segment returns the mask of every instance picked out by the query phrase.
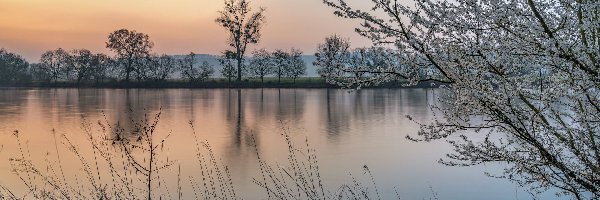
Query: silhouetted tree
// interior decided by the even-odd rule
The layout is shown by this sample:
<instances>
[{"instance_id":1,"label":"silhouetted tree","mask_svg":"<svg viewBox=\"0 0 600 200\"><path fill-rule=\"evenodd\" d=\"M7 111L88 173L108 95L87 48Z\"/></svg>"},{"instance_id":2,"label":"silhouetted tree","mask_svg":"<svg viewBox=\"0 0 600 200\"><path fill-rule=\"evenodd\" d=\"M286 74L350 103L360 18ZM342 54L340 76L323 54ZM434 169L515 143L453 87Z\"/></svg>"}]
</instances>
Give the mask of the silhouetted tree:
<instances>
[{"instance_id":1,"label":"silhouetted tree","mask_svg":"<svg viewBox=\"0 0 600 200\"><path fill-rule=\"evenodd\" d=\"M211 65L206 61L203 62L199 67L195 67L195 61L194 59L196 54L192 52L184 57L183 59L179 61L182 77L187 78L189 82L202 81L203 81L209 78L214 72L215 71L212 65Z\"/></svg>"},{"instance_id":2,"label":"silhouetted tree","mask_svg":"<svg viewBox=\"0 0 600 200\"><path fill-rule=\"evenodd\" d=\"M218 61L222 67L221 71L220 71L222 75L228 79L228 83L232 81L230 80L236 76L236 72L234 64L234 62L237 56L235 54L237 53L230 51L225 51L218 59Z\"/></svg>"},{"instance_id":3,"label":"silhouetted tree","mask_svg":"<svg viewBox=\"0 0 600 200\"><path fill-rule=\"evenodd\" d=\"M143 33L139 33L133 30L132 31L125 29L121 29L113 32L109 34L108 39L106 43L106 47L117 54L116 59L123 65L125 74L125 82L130 80L131 71L132 72L142 73L137 69L136 64L142 63L149 56L153 43L149 40L149 36Z\"/></svg>"},{"instance_id":4,"label":"silhouetted tree","mask_svg":"<svg viewBox=\"0 0 600 200\"><path fill-rule=\"evenodd\" d=\"M253 56L249 64L249 74L252 76L257 77L261 79L261 83L264 82L264 77L273 74L274 70L274 67L271 55L266 49L260 49L252 52Z\"/></svg>"},{"instance_id":5,"label":"silhouetted tree","mask_svg":"<svg viewBox=\"0 0 600 200\"><path fill-rule=\"evenodd\" d=\"M78 84L83 80L89 80L92 74L91 74L93 66L93 60L95 55L90 51L86 49L78 49L71 51L70 58L71 58L69 63L71 67L70 68L75 72L76 76L76 81Z\"/></svg>"},{"instance_id":6,"label":"silhouetted tree","mask_svg":"<svg viewBox=\"0 0 600 200\"><path fill-rule=\"evenodd\" d=\"M147 57L140 66L140 70L141 78L139 78L144 80L159 81L164 81L169 77L176 71L177 67L177 63L171 56L167 55L163 55L159 56L155 55L150 55L152 56Z\"/></svg>"},{"instance_id":7,"label":"silhouetted tree","mask_svg":"<svg viewBox=\"0 0 600 200\"><path fill-rule=\"evenodd\" d=\"M30 74L33 81L46 82L50 82L51 80L51 76L48 70L43 63L31 63L29 66L29 74Z\"/></svg>"},{"instance_id":8,"label":"silhouetted tree","mask_svg":"<svg viewBox=\"0 0 600 200\"><path fill-rule=\"evenodd\" d=\"M102 82L110 76L110 72L113 62L110 57L106 55L101 53L98 53L93 55L89 74L96 82L97 83Z\"/></svg>"},{"instance_id":9,"label":"silhouetted tree","mask_svg":"<svg viewBox=\"0 0 600 200\"><path fill-rule=\"evenodd\" d=\"M197 80L200 81L204 81L208 79L215 71L213 66L208 62L207 61L203 61L201 65L199 66Z\"/></svg>"},{"instance_id":10,"label":"silhouetted tree","mask_svg":"<svg viewBox=\"0 0 600 200\"><path fill-rule=\"evenodd\" d=\"M8 84L21 83L31 80L29 75L28 72L29 63L19 55L12 53L8 52L4 49L0 49L0 83Z\"/></svg>"},{"instance_id":11,"label":"silhouetted tree","mask_svg":"<svg viewBox=\"0 0 600 200\"><path fill-rule=\"evenodd\" d=\"M40 61L43 66L49 74L51 79L56 83L60 79L64 72L68 70L68 66L70 61L70 55L66 51L61 48L55 50L51 50L44 52L41 56Z\"/></svg>"},{"instance_id":12,"label":"silhouetted tree","mask_svg":"<svg viewBox=\"0 0 600 200\"><path fill-rule=\"evenodd\" d=\"M320 76L325 77L337 76L341 72L337 69L342 68L346 64L350 54L350 44L349 40L340 37L336 35L325 37L325 43L319 44L317 48L317 52L315 53L316 59L313 64L317 67L317 71Z\"/></svg>"},{"instance_id":13,"label":"silhouetted tree","mask_svg":"<svg viewBox=\"0 0 600 200\"><path fill-rule=\"evenodd\" d=\"M194 82L197 78L199 73L197 69L195 68L194 67L196 53L190 52L191 53L183 57L183 59L179 60L180 70L181 68L181 74L183 78L187 78L189 82Z\"/></svg>"},{"instance_id":14,"label":"silhouetted tree","mask_svg":"<svg viewBox=\"0 0 600 200\"><path fill-rule=\"evenodd\" d=\"M249 2L245 0L225 0L224 2L225 6L223 10L219 11L219 15L215 21L229 32L229 38L228 42L231 47L235 48L235 59L237 62L237 81L241 81L242 73L244 62L244 55L248 44L253 44L258 42L261 35L260 33L261 27L265 20L264 12L265 8L260 8L257 12L250 14L251 10L249 6Z\"/></svg>"},{"instance_id":15,"label":"silhouetted tree","mask_svg":"<svg viewBox=\"0 0 600 200\"><path fill-rule=\"evenodd\" d=\"M286 76L292 78L295 84L296 79L301 76L306 74L306 65L303 59L302 58L302 54L303 52L298 49L296 49L292 48L289 54L288 61L288 65L285 69L285 72Z\"/></svg>"}]
</instances>

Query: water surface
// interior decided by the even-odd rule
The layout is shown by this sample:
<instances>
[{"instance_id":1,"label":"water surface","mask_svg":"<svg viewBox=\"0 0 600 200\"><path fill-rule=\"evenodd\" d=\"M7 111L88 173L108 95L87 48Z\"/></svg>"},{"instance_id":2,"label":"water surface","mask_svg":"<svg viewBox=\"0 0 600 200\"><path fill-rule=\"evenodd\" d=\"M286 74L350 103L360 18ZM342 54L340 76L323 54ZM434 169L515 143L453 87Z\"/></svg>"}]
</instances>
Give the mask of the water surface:
<instances>
[{"instance_id":1,"label":"water surface","mask_svg":"<svg viewBox=\"0 0 600 200\"><path fill-rule=\"evenodd\" d=\"M98 123L120 124L127 128L130 123L161 112L161 116L157 129L158 137L162 138L169 134L162 154L180 164L184 178L197 174L197 162L194 158L195 147L191 123L200 138L209 142L215 153L229 169L238 194L248 199L266 199L265 192L253 183L251 179L260 177L256 149L268 163L286 165L287 146L281 134L285 130L294 141L302 145L307 138L310 147L316 150L323 181L327 189L334 191L343 183L349 183L351 176L364 177L362 166L367 165L372 172L378 188L384 199L396 198L397 193L402 199L429 199L435 195L441 199L531 199L531 195L507 181L485 177L484 172L499 172L500 167L496 165L457 168L444 166L436 162L450 150L446 142L417 143L406 140L405 135L416 133L418 126L404 116L411 115L414 120L426 123L434 117L429 105L436 103L436 89L371 89L356 91L329 89L93 89L1 89L0 94L0 139L2 147L0 154L0 184L10 187L18 193L25 193L25 187L16 175L11 173L8 159L21 155L13 131L20 131L20 139L37 165L44 166L44 158L55 158L58 151L65 166L67 174L81 172L80 165L64 147L60 137L55 141L56 135L64 134L74 144L83 147L89 146L84 133L84 128L89 126L92 133L99 134L101 129ZM173 167L162 179L167 179L161 187L165 192L174 193L177 167ZM192 189L188 186L183 186L184 196L192 194ZM549 193L541 198L554 198Z\"/></svg>"}]
</instances>

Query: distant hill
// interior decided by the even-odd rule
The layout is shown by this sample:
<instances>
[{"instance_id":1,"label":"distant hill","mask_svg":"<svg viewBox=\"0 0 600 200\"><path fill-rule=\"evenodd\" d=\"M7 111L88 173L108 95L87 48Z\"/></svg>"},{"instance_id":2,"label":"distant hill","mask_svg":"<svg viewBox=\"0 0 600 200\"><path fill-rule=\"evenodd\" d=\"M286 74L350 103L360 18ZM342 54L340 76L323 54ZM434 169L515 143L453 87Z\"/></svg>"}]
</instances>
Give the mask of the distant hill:
<instances>
[{"instance_id":1,"label":"distant hill","mask_svg":"<svg viewBox=\"0 0 600 200\"><path fill-rule=\"evenodd\" d=\"M195 65L199 65L205 61L212 65L213 66L215 70L215 74L212 75L215 77L222 77L220 73L220 71L222 68L217 60L218 56L217 55L205 54L196 54L195 59ZM314 55L303 55L302 58L306 64L307 68L306 74L305 77L317 77L318 75L316 71L316 67L312 64L316 59ZM171 55L173 58L178 59L182 59L187 55ZM252 57L247 57L250 58Z\"/></svg>"},{"instance_id":2,"label":"distant hill","mask_svg":"<svg viewBox=\"0 0 600 200\"><path fill-rule=\"evenodd\" d=\"M303 55L302 58L306 64L307 66L307 72L306 76L309 77L315 77L319 76L316 70L316 66L313 65L313 63L316 59L317 58L313 55Z\"/></svg>"}]
</instances>

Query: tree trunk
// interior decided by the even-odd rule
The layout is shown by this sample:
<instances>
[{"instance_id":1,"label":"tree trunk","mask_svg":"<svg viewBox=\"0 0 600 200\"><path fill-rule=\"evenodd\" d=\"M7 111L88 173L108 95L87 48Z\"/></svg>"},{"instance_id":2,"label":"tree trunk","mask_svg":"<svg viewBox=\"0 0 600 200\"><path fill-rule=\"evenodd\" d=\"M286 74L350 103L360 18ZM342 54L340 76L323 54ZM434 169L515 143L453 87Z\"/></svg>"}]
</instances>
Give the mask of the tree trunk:
<instances>
[{"instance_id":1,"label":"tree trunk","mask_svg":"<svg viewBox=\"0 0 600 200\"><path fill-rule=\"evenodd\" d=\"M126 76L125 81L128 82L129 82L130 78L130 74L132 70L131 64L132 66L132 60L131 55L128 59L126 69Z\"/></svg>"},{"instance_id":2,"label":"tree trunk","mask_svg":"<svg viewBox=\"0 0 600 200\"><path fill-rule=\"evenodd\" d=\"M125 81L128 82L129 82L130 77L130 73L131 71L129 66L127 66L126 69L126 74Z\"/></svg>"},{"instance_id":3,"label":"tree trunk","mask_svg":"<svg viewBox=\"0 0 600 200\"><path fill-rule=\"evenodd\" d=\"M237 81L240 82L241 82L242 68L242 58L240 57L238 57L237 68Z\"/></svg>"},{"instance_id":4,"label":"tree trunk","mask_svg":"<svg viewBox=\"0 0 600 200\"><path fill-rule=\"evenodd\" d=\"M242 70L243 55L241 55L242 50L239 44L238 44L236 48L236 55L235 55L237 62L237 82L241 82ZM238 40L239 42L239 37Z\"/></svg>"}]
</instances>

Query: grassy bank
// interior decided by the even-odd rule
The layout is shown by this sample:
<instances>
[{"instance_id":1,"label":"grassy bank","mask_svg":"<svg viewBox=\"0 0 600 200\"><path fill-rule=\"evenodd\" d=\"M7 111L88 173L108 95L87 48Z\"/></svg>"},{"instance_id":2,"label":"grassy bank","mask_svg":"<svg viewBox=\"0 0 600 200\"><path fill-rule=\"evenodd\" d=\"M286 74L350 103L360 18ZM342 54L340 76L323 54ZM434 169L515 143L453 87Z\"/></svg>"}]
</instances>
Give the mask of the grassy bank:
<instances>
[{"instance_id":1,"label":"grassy bank","mask_svg":"<svg viewBox=\"0 0 600 200\"><path fill-rule=\"evenodd\" d=\"M244 79L240 82L230 81L224 78L213 78L203 81L190 82L183 80L146 81L129 81L131 82L117 81L89 82L80 83L67 81L68 82L35 82L12 84L4 84L0 85L4 87L28 87L51 88L340 88L340 86L327 83L323 77L300 77L295 80L288 78L283 78L279 81L276 77L268 77L263 80L257 79ZM363 88L403 88L404 81L392 81L375 86L365 87ZM427 88L438 87L439 84L432 85L431 82L423 82L410 88Z\"/></svg>"}]
</instances>

